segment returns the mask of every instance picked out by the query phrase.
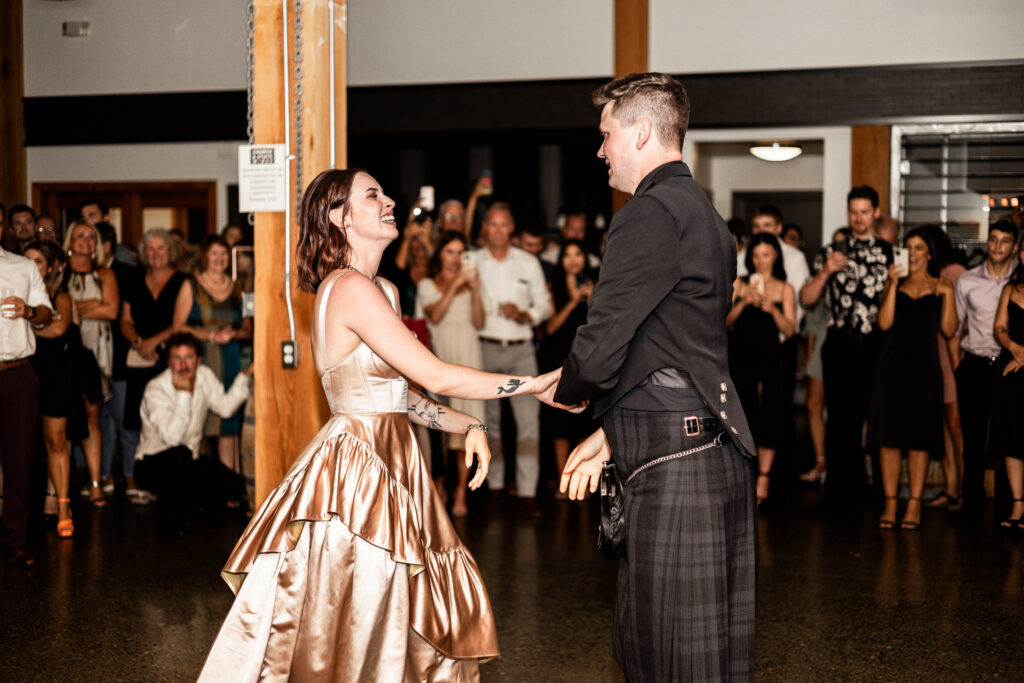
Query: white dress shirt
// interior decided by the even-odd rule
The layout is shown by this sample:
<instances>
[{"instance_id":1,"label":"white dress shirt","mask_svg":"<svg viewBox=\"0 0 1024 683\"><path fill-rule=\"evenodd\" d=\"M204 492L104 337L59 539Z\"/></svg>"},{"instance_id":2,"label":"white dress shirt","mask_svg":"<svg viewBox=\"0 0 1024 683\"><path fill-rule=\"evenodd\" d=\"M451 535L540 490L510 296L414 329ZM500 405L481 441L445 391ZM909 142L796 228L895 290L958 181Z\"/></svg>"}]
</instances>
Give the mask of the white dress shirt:
<instances>
[{"instance_id":1,"label":"white dress shirt","mask_svg":"<svg viewBox=\"0 0 1024 683\"><path fill-rule=\"evenodd\" d=\"M485 326L478 330L479 337L495 340L510 341L530 340L533 336L532 326L537 325L549 318L552 311L551 299L539 260L532 255L512 245L504 258L497 261L486 247L476 251L477 263L486 315ZM501 306L510 302L530 315L531 323L519 323L500 315Z\"/></svg>"},{"instance_id":2,"label":"white dress shirt","mask_svg":"<svg viewBox=\"0 0 1024 683\"><path fill-rule=\"evenodd\" d=\"M235 413L248 397L250 378L246 373L238 373L227 393L220 381L209 367L199 364L193 393L174 388L172 371L167 369L149 382L146 386L141 408L142 427L140 440L135 455L136 460L141 460L147 455L155 454L176 446L185 445L192 451L193 459L198 458L203 427L209 410L224 418L228 418Z\"/></svg>"},{"instance_id":3,"label":"white dress shirt","mask_svg":"<svg viewBox=\"0 0 1024 683\"><path fill-rule=\"evenodd\" d=\"M805 311L799 301L799 294L802 287L811 277L807 259L803 251L786 243L779 239L783 263L783 269L786 275L786 281L793 286L796 300L795 310L796 326L798 330ZM745 260L746 253L745 249L738 252L737 257L737 276L742 277L748 275Z\"/></svg>"},{"instance_id":4,"label":"white dress shirt","mask_svg":"<svg viewBox=\"0 0 1024 683\"><path fill-rule=\"evenodd\" d=\"M36 264L29 259L0 248L0 295L7 289L12 289L13 295L23 300L27 306L42 307L52 310L52 306L43 281ZM13 361L32 356L36 347L35 337L26 318L11 319L0 317L0 361Z\"/></svg>"}]
</instances>

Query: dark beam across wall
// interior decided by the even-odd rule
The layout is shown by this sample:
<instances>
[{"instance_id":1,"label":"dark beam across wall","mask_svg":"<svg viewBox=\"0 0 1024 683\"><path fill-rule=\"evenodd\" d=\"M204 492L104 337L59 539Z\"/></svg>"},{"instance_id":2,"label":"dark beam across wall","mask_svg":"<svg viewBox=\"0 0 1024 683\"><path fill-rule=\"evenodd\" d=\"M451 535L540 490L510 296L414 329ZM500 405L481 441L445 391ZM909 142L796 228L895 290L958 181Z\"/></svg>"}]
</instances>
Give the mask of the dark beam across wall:
<instances>
[{"instance_id":1,"label":"dark beam across wall","mask_svg":"<svg viewBox=\"0 0 1024 683\"><path fill-rule=\"evenodd\" d=\"M1024 119L1024 62L929 65L680 75L693 103L691 128L885 124L908 120L927 121L950 116L972 119ZM400 134L597 128L598 114L590 103L590 92L607 79L591 79L349 88L349 134ZM53 145L240 140L245 138L245 91L196 92L24 98L26 146Z\"/></svg>"}]
</instances>

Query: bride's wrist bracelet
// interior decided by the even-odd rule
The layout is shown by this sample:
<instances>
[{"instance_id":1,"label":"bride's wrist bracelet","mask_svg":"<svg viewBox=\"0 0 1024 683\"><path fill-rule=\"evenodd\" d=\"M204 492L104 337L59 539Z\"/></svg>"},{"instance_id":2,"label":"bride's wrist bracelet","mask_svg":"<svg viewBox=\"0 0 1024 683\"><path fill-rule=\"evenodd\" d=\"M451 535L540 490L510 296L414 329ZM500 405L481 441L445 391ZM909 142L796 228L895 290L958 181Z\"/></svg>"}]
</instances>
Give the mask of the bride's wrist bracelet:
<instances>
[{"instance_id":1,"label":"bride's wrist bracelet","mask_svg":"<svg viewBox=\"0 0 1024 683\"><path fill-rule=\"evenodd\" d=\"M475 429L480 429L486 436L488 429L486 425L478 423L475 423L468 426L465 432L466 436L471 431Z\"/></svg>"}]
</instances>

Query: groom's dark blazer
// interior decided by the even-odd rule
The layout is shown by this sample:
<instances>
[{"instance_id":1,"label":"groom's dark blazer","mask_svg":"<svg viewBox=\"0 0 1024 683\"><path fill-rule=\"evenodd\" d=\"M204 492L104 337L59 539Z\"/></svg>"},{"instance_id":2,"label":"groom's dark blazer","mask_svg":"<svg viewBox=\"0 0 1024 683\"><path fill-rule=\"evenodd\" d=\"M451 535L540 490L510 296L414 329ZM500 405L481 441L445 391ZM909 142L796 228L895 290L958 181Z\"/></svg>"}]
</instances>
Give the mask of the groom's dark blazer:
<instances>
[{"instance_id":1,"label":"groom's dark blazer","mask_svg":"<svg viewBox=\"0 0 1024 683\"><path fill-rule=\"evenodd\" d=\"M615 216L610 226L599 280L589 308L587 323L578 330L554 397L564 405L591 399L597 417L604 413L655 370L663 368L686 369L710 412L721 419L740 451L751 458L757 452L729 373L725 318L731 306L732 289L736 274L736 248L726 225L684 163L677 161L658 166L641 181L634 195Z\"/></svg>"}]
</instances>

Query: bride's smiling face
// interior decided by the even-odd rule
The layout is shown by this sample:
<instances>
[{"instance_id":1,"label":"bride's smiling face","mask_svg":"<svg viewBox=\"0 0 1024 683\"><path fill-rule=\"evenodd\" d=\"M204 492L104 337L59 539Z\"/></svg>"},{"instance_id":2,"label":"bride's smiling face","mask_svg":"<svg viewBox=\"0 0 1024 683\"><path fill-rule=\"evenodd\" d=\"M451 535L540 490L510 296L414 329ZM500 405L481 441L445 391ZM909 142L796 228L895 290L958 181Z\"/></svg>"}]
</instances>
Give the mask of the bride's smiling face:
<instances>
[{"instance_id":1,"label":"bride's smiling face","mask_svg":"<svg viewBox=\"0 0 1024 683\"><path fill-rule=\"evenodd\" d=\"M353 180L347 212L343 212L340 208L332 211L330 215L331 221L336 225L343 225L348 231L347 237L350 242L367 241L382 241L389 242L399 236L393 212L395 202L385 194L375 179L366 173L359 173Z\"/></svg>"}]
</instances>

